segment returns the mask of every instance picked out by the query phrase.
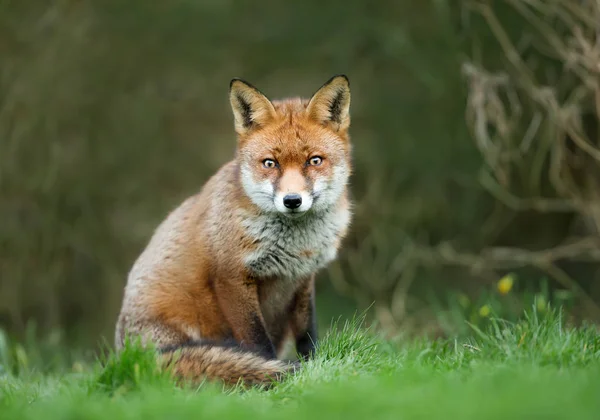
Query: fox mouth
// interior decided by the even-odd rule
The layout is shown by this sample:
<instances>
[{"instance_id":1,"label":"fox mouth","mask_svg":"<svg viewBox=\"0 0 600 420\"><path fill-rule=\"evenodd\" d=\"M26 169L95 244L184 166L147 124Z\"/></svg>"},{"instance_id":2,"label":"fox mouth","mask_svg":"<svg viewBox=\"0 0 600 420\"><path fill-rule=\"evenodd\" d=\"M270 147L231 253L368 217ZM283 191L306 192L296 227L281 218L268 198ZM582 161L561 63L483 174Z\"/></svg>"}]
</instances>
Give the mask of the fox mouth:
<instances>
[{"instance_id":1,"label":"fox mouth","mask_svg":"<svg viewBox=\"0 0 600 420\"><path fill-rule=\"evenodd\" d=\"M291 219L298 219L304 216L309 210L290 210L283 212L279 212L282 214L287 217Z\"/></svg>"}]
</instances>

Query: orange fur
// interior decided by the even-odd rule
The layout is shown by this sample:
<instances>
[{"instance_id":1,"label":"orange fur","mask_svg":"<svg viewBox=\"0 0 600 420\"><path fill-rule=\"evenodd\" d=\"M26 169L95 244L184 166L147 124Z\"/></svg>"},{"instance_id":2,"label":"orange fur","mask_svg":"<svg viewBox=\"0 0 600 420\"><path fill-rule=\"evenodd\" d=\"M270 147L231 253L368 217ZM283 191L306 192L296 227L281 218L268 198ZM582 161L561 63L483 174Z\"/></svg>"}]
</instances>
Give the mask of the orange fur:
<instances>
[{"instance_id":1,"label":"orange fur","mask_svg":"<svg viewBox=\"0 0 600 420\"><path fill-rule=\"evenodd\" d=\"M334 258L349 225L350 211L346 182L350 172L349 112L350 92L346 76L336 76L320 88L310 100L293 98L281 101L272 101L248 83L234 78L230 87L230 97L238 140L237 156L209 179L199 193L187 199L162 222L130 271L116 330L116 345L120 350L126 335L139 336L162 349L164 362L174 365L175 375L188 380L219 379L231 384L239 380L263 384L288 371L292 366L276 359L286 339L293 338L300 356L307 357L313 352L316 335L314 300L314 274ZM296 209L290 209L285 197L295 193L305 201ZM223 343L233 340L235 348L228 348Z\"/></svg>"}]
</instances>

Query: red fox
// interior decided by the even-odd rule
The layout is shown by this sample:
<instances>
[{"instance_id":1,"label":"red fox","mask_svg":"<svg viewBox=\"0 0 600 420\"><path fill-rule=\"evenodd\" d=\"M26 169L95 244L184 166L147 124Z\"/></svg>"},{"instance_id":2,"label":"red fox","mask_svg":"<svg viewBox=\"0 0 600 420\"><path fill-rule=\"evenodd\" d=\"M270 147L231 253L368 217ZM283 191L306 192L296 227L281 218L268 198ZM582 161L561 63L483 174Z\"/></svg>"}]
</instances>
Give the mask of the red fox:
<instances>
[{"instance_id":1,"label":"red fox","mask_svg":"<svg viewBox=\"0 0 600 420\"><path fill-rule=\"evenodd\" d=\"M198 194L188 198L161 223L129 273L115 335L117 352L121 350L126 336L136 337L156 348L162 363L171 366L173 374L180 380L195 383L205 380L220 380L227 384L270 385L298 366L278 359L285 341L293 339L299 358L308 359L315 350L317 335L314 288L315 273L334 259L351 221L351 207L347 185L351 170L351 147L348 133L350 98L349 80L343 75L336 75L329 80L309 99L293 98L272 101L251 84L236 78L230 82L229 96L238 140L235 157L208 180Z\"/></svg>"}]
</instances>

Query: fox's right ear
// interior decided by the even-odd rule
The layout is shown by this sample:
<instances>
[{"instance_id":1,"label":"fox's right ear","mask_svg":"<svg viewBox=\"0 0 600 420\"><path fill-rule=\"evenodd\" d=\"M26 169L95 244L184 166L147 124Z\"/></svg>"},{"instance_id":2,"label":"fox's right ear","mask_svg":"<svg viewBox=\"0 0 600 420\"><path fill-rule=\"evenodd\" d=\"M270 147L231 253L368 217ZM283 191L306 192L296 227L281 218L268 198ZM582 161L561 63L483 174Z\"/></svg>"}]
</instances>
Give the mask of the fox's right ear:
<instances>
[{"instance_id":1,"label":"fox's right ear","mask_svg":"<svg viewBox=\"0 0 600 420\"><path fill-rule=\"evenodd\" d=\"M248 132L265 124L275 117L276 112L270 100L256 88L247 82L234 77L230 84L230 102L234 116L235 128L236 132L241 135L247 134Z\"/></svg>"}]
</instances>

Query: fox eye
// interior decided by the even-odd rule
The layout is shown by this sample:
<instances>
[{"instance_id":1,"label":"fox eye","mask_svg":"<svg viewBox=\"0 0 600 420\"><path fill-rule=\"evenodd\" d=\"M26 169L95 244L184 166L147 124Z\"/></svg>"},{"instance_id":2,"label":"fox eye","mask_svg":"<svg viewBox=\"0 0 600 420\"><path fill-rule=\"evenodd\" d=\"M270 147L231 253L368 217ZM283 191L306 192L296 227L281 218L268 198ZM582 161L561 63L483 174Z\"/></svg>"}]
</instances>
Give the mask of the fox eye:
<instances>
[{"instance_id":1,"label":"fox eye","mask_svg":"<svg viewBox=\"0 0 600 420\"><path fill-rule=\"evenodd\" d=\"M317 166L321 164L323 159L319 156L315 156L309 159L309 164L312 166Z\"/></svg>"},{"instance_id":2,"label":"fox eye","mask_svg":"<svg viewBox=\"0 0 600 420\"><path fill-rule=\"evenodd\" d=\"M271 159L266 159L264 160L263 161L263 166L266 168L271 169L276 167L277 165L275 161Z\"/></svg>"}]
</instances>

